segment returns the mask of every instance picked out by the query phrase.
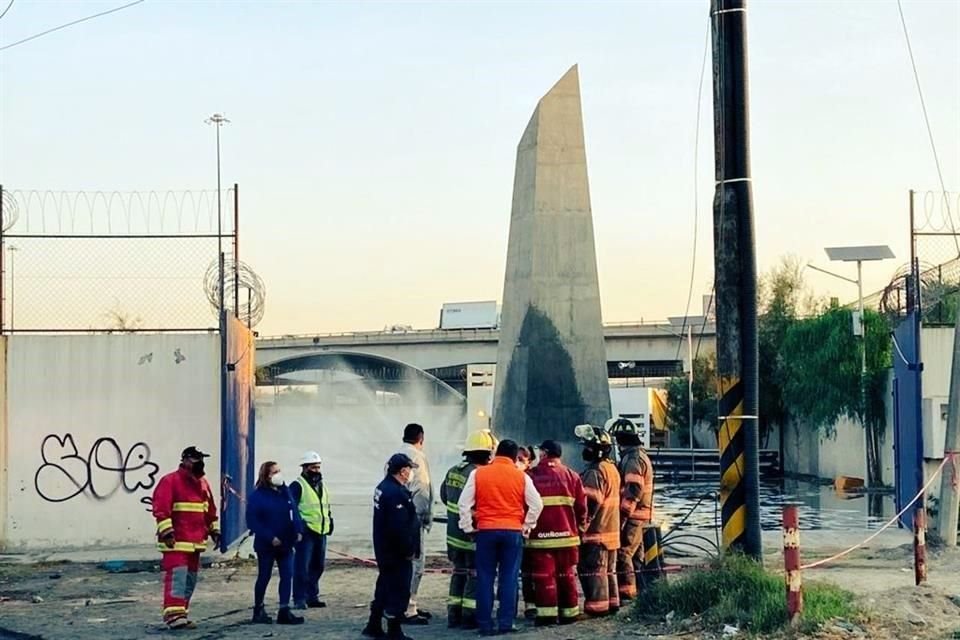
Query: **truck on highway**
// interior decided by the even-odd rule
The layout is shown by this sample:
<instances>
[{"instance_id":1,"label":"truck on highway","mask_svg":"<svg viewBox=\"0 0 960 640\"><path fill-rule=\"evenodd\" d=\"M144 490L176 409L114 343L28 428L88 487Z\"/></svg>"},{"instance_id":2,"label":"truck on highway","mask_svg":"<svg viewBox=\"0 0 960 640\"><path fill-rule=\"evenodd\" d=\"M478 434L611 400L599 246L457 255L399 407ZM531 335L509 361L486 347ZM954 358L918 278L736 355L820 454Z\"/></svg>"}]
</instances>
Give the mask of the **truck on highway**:
<instances>
[{"instance_id":1,"label":"truck on highway","mask_svg":"<svg viewBox=\"0 0 960 640\"><path fill-rule=\"evenodd\" d=\"M494 329L498 327L499 321L499 314L496 301L478 301L476 302L444 303L441 310L439 329L444 330L469 329Z\"/></svg>"}]
</instances>

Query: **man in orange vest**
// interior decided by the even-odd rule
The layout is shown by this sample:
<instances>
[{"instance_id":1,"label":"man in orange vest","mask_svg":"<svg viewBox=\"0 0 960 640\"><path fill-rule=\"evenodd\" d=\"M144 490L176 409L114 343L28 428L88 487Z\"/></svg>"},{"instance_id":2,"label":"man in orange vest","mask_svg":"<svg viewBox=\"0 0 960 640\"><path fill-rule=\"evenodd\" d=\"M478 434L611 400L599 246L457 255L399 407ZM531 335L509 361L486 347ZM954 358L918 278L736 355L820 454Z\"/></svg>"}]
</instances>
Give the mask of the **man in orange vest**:
<instances>
[{"instance_id":1,"label":"man in orange vest","mask_svg":"<svg viewBox=\"0 0 960 640\"><path fill-rule=\"evenodd\" d=\"M525 544L533 581L533 593L536 605L536 626L546 626L558 623L567 624L577 621L580 612L575 569L579 558L580 533L586 526L586 498L580 477L561 462L562 449L558 441L546 440L540 446L542 459L529 473L535 487L541 497L544 507L535 527Z\"/></svg>"},{"instance_id":2,"label":"man in orange vest","mask_svg":"<svg viewBox=\"0 0 960 640\"><path fill-rule=\"evenodd\" d=\"M157 525L157 535L162 556L163 584L163 619L170 629L192 629L197 627L188 617L190 601L197 583L201 551L206 549L206 540L209 535L214 545L219 545L220 529L217 510L211 489L205 477L204 459L209 455L192 446L183 450L179 468L161 478L152 495L152 509Z\"/></svg>"},{"instance_id":3,"label":"man in orange vest","mask_svg":"<svg viewBox=\"0 0 960 640\"><path fill-rule=\"evenodd\" d=\"M528 536L535 526L543 508L543 503L530 478L516 466L519 448L515 441L505 439L499 443L493 463L479 467L470 474L458 501L461 530L468 534L476 532L477 598L477 621L480 635L489 636L515 631L513 623L516 614L518 579L524 538ZM497 627L495 630L492 617L495 576L499 576L497 595L499 600Z\"/></svg>"},{"instance_id":4,"label":"man in orange vest","mask_svg":"<svg viewBox=\"0 0 960 640\"><path fill-rule=\"evenodd\" d=\"M584 594L584 610L588 615L601 616L616 612L620 606L616 568L617 564L617 551L620 546L620 479L618 470L609 458L612 448L612 439L604 428L585 424L575 428L575 435L583 444L582 456L587 465L581 476L587 500L587 524L580 551L579 574Z\"/></svg>"},{"instance_id":5,"label":"man in orange vest","mask_svg":"<svg viewBox=\"0 0 960 640\"><path fill-rule=\"evenodd\" d=\"M652 463L642 447L639 431L633 422L625 418L616 418L608 421L608 431L616 440L620 457L618 468L621 478L621 499L620 503L621 537L617 560L618 587L621 601L631 600L637 596L637 572L642 571L644 552L642 544L643 525L650 523L653 517L653 505L654 477Z\"/></svg>"}]
</instances>

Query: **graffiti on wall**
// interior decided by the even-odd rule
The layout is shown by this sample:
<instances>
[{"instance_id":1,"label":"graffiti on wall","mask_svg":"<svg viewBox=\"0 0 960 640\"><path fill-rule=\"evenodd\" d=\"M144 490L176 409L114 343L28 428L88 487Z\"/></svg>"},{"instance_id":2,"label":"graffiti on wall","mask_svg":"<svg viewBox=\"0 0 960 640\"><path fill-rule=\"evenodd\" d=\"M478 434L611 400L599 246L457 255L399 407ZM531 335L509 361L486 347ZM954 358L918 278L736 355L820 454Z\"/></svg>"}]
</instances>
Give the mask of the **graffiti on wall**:
<instances>
[{"instance_id":1,"label":"graffiti on wall","mask_svg":"<svg viewBox=\"0 0 960 640\"><path fill-rule=\"evenodd\" d=\"M35 475L35 488L39 496L48 502L57 503L67 502L85 493L96 500L105 500L120 491L129 494L152 489L156 483L159 466L151 460L151 449L145 442L137 442L124 451L113 437L102 437L95 440L86 456L80 455L72 433L62 435L50 434L43 439L40 450L42 462ZM144 496L139 501L149 508L151 501L150 496Z\"/></svg>"}]
</instances>

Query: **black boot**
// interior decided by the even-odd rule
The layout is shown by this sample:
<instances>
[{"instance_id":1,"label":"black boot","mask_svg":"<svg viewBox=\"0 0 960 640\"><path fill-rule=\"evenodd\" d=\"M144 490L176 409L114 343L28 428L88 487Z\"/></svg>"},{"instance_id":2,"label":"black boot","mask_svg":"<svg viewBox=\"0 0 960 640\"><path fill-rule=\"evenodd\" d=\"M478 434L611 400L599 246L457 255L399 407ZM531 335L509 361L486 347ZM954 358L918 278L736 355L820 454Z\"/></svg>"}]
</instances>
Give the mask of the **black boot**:
<instances>
[{"instance_id":1,"label":"black boot","mask_svg":"<svg viewBox=\"0 0 960 640\"><path fill-rule=\"evenodd\" d=\"M458 606L449 606L447 609L447 624L448 628L459 628L462 623L462 607Z\"/></svg>"},{"instance_id":2,"label":"black boot","mask_svg":"<svg viewBox=\"0 0 960 640\"><path fill-rule=\"evenodd\" d=\"M299 625L304 623L304 618L294 615L288 607L284 607L279 610L277 617L277 624L284 625Z\"/></svg>"},{"instance_id":3,"label":"black boot","mask_svg":"<svg viewBox=\"0 0 960 640\"><path fill-rule=\"evenodd\" d=\"M402 629L400 618L389 618L387 622L387 627L386 640L414 640L410 637L405 635Z\"/></svg>"},{"instance_id":4,"label":"black boot","mask_svg":"<svg viewBox=\"0 0 960 640\"><path fill-rule=\"evenodd\" d=\"M382 621L383 612L371 602L370 613L367 625L361 632L363 636L371 638L385 638L386 634L383 628Z\"/></svg>"},{"instance_id":5,"label":"black boot","mask_svg":"<svg viewBox=\"0 0 960 640\"><path fill-rule=\"evenodd\" d=\"M265 610L264 605L255 605L251 624L272 624L273 620L269 614Z\"/></svg>"}]
</instances>

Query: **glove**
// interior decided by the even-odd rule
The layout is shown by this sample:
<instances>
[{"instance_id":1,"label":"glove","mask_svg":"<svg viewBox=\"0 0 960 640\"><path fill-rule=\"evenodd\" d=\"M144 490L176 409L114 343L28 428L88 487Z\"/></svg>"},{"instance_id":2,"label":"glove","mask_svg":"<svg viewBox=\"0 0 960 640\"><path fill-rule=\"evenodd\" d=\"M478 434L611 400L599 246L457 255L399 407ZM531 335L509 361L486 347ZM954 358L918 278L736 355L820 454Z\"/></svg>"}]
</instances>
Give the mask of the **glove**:
<instances>
[{"instance_id":1,"label":"glove","mask_svg":"<svg viewBox=\"0 0 960 640\"><path fill-rule=\"evenodd\" d=\"M330 523L329 531L328 535L333 535L334 531L334 521L332 517L331 516Z\"/></svg>"},{"instance_id":2,"label":"glove","mask_svg":"<svg viewBox=\"0 0 960 640\"><path fill-rule=\"evenodd\" d=\"M175 545L175 535L172 530L167 533L161 538L161 542L168 548L172 549Z\"/></svg>"},{"instance_id":3,"label":"glove","mask_svg":"<svg viewBox=\"0 0 960 640\"><path fill-rule=\"evenodd\" d=\"M221 540L221 534L218 532L213 532L210 534L210 538L213 543L215 547L219 547Z\"/></svg>"}]
</instances>

